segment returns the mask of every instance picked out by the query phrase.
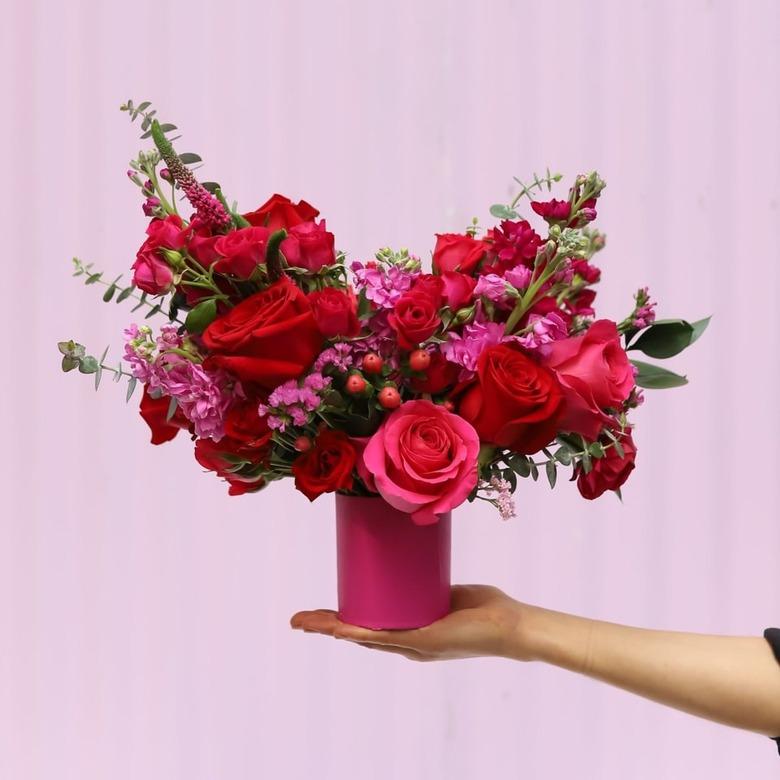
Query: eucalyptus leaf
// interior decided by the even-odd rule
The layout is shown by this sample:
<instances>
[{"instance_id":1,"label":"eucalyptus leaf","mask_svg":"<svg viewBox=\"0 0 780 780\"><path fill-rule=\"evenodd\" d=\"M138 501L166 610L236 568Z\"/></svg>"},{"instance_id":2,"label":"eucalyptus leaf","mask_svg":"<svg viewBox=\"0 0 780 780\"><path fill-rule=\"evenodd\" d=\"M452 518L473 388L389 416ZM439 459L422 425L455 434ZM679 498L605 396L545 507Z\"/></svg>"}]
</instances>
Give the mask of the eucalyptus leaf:
<instances>
[{"instance_id":1,"label":"eucalyptus leaf","mask_svg":"<svg viewBox=\"0 0 780 780\"><path fill-rule=\"evenodd\" d=\"M518 213L510 207L503 204L493 204L490 208L490 214L498 219L507 220L514 220L519 217Z\"/></svg>"},{"instance_id":2,"label":"eucalyptus leaf","mask_svg":"<svg viewBox=\"0 0 780 780\"><path fill-rule=\"evenodd\" d=\"M181 162L186 165L202 162L202 158L198 155L190 152L186 152L178 155Z\"/></svg>"},{"instance_id":3,"label":"eucalyptus leaf","mask_svg":"<svg viewBox=\"0 0 780 780\"><path fill-rule=\"evenodd\" d=\"M693 331L693 335L690 343L693 344L704 332L707 328L711 320L711 316L707 317L692 323Z\"/></svg>"},{"instance_id":4,"label":"eucalyptus leaf","mask_svg":"<svg viewBox=\"0 0 780 780\"><path fill-rule=\"evenodd\" d=\"M185 320L185 327L189 333L201 334L212 321L216 318L217 312L217 302L213 299L209 299L201 302L191 309Z\"/></svg>"},{"instance_id":5,"label":"eucalyptus leaf","mask_svg":"<svg viewBox=\"0 0 780 780\"><path fill-rule=\"evenodd\" d=\"M137 384L137 378L133 376L128 381L126 396L126 402L129 402L136 388Z\"/></svg>"},{"instance_id":6,"label":"eucalyptus leaf","mask_svg":"<svg viewBox=\"0 0 780 780\"><path fill-rule=\"evenodd\" d=\"M599 459L604 457L605 453L604 449L600 442L593 442L588 446L588 451L594 458Z\"/></svg>"},{"instance_id":7,"label":"eucalyptus leaf","mask_svg":"<svg viewBox=\"0 0 780 780\"><path fill-rule=\"evenodd\" d=\"M117 289L116 285L112 284L106 289L103 295L103 301L108 302L112 299Z\"/></svg>"},{"instance_id":8,"label":"eucalyptus leaf","mask_svg":"<svg viewBox=\"0 0 780 780\"><path fill-rule=\"evenodd\" d=\"M80 363L79 359L68 355L64 355L61 363L61 367L64 372L68 372L78 368Z\"/></svg>"},{"instance_id":9,"label":"eucalyptus leaf","mask_svg":"<svg viewBox=\"0 0 780 780\"><path fill-rule=\"evenodd\" d=\"M526 478L531 475L531 467L529 459L524 455L519 455L515 454L508 457L506 460L508 466L521 477Z\"/></svg>"},{"instance_id":10,"label":"eucalyptus leaf","mask_svg":"<svg viewBox=\"0 0 780 780\"><path fill-rule=\"evenodd\" d=\"M166 415L166 422L170 422L175 414L178 405L175 397L171 397L169 403Z\"/></svg>"},{"instance_id":11,"label":"eucalyptus leaf","mask_svg":"<svg viewBox=\"0 0 780 780\"><path fill-rule=\"evenodd\" d=\"M546 472L547 478L552 490L554 488L557 480L557 469L556 464L554 460L548 460L546 464Z\"/></svg>"},{"instance_id":12,"label":"eucalyptus leaf","mask_svg":"<svg viewBox=\"0 0 780 780\"><path fill-rule=\"evenodd\" d=\"M97 359L92 356L84 356L79 362L79 372L86 374L90 374L95 373L100 368Z\"/></svg>"},{"instance_id":13,"label":"eucalyptus leaf","mask_svg":"<svg viewBox=\"0 0 780 780\"><path fill-rule=\"evenodd\" d=\"M687 384L687 378L655 365L636 360L631 360L632 364L640 370L635 380L638 386L648 389L664 389L682 386Z\"/></svg>"}]
</instances>

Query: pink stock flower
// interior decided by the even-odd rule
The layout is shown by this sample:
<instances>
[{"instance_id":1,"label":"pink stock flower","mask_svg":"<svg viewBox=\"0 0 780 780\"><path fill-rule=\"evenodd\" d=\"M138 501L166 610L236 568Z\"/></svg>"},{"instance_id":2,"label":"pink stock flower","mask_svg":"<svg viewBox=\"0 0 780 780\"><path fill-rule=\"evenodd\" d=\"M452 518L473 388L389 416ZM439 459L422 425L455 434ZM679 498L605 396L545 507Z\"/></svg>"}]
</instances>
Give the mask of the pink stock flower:
<instances>
[{"instance_id":1,"label":"pink stock flower","mask_svg":"<svg viewBox=\"0 0 780 780\"><path fill-rule=\"evenodd\" d=\"M520 265L508 270L504 274L504 279L518 290L526 289L531 284L532 274L531 269L522 265Z\"/></svg>"},{"instance_id":2,"label":"pink stock flower","mask_svg":"<svg viewBox=\"0 0 780 780\"><path fill-rule=\"evenodd\" d=\"M482 296L491 301L498 303L506 299L507 295L507 286L505 280L496 274L491 273L479 277L474 290L474 296Z\"/></svg>"},{"instance_id":3,"label":"pink stock flower","mask_svg":"<svg viewBox=\"0 0 780 780\"><path fill-rule=\"evenodd\" d=\"M471 377L476 370L478 359L484 349L490 346L499 344L505 340L503 324L490 322L477 322L464 326L462 334L450 332L446 343L440 347L447 360L462 367L460 377L462 381Z\"/></svg>"},{"instance_id":4,"label":"pink stock flower","mask_svg":"<svg viewBox=\"0 0 780 780\"><path fill-rule=\"evenodd\" d=\"M543 316L536 314L530 314L528 322L532 329L527 334L518 338L518 343L526 349L534 350L545 344L567 338L569 334L565 320L557 312L551 312Z\"/></svg>"},{"instance_id":5,"label":"pink stock flower","mask_svg":"<svg viewBox=\"0 0 780 780\"><path fill-rule=\"evenodd\" d=\"M386 418L385 422L369 440L362 455L363 467L372 474L377 491L394 508L411 514L413 521L421 525L437 522L438 515L448 512L463 503L477 483L477 460L480 444L479 437L473 427L464 419L429 401L416 400L406 402Z\"/></svg>"},{"instance_id":6,"label":"pink stock flower","mask_svg":"<svg viewBox=\"0 0 780 780\"><path fill-rule=\"evenodd\" d=\"M392 309L403 294L409 290L416 278L420 275L420 271L410 271L395 265L385 267L374 264L364 264L357 261L352 263L351 267L355 277L355 287L357 291L364 290L367 299L374 303L377 307L385 309Z\"/></svg>"}]
</instances>

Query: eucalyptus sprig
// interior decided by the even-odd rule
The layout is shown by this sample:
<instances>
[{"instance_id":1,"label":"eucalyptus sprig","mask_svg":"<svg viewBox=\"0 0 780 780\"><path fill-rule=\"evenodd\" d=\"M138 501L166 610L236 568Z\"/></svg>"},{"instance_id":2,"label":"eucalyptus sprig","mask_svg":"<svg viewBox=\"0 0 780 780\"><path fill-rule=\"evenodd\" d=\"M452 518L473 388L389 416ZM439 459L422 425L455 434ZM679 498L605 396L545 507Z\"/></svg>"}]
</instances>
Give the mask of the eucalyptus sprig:
<instances>
[{"instance_id":1,"label":"eucalyptus sprig","mask_svg":"<svg viewBox=\"0 0 780 780\"><path fill-rule=\"evenodd\" d=\"M518 183L521 189L513 199L509 205L501 204L495 204L490 207L490 214L498 219L511 220L517 220L520 216L515 209L518 204L523 197L527 197L532 200L532 194L536 191L542 191L545 187L549 193L552 189L552 184L561 181L563 175L559 173L551 173L547 167L545 176L540 177L535 172L533 175L533 180L527 184L517 177L513 177L514 181Z\"/></svg>"},{"instance_id":2,"label":"eucalyptus sprig","mask_svg":"<svg viewBox=\"0 0 780 780\"><path fill-rule=\"evenodd\" d=\"M109 350L107 346L99 359L91 355L86 354L86 347L72 340L57 343L58 349L62 356L61 367L64 373L77 369L83 374L91 374L95 376L94 384L96 390L99 388L104 370L112 373L114 382L120 382L124 376L127 380L126 401L130 400L137 386L137 378L130 373L125 371L121 362L115 367L106 364L105 361Z\"/></svg>"}]
</instances>

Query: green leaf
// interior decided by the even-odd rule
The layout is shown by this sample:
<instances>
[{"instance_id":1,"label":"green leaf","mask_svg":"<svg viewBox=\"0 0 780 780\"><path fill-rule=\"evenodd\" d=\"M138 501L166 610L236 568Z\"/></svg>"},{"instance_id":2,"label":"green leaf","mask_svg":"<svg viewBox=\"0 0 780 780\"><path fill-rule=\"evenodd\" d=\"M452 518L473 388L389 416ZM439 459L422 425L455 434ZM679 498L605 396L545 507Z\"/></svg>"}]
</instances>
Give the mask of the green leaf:
<instances>
[{"instance_id":1,"label":"green leaf","mask_svg":"<svg viewBox=\"0 0 780 780\"><path fill-rule=\"evenodd\" d=\"M186 153L179 154L179 158L182 163L186 165L195 163L202 162L202 158L198 155L194 153L188 152L184 152Z\"/></svg>"},{"instance_id":2,"label":"green leaf","mask_svg":"<svg viewBox=\"0 0 780 780\"><path fill-rule=\"evenodd\" d=\"M99 273L90 274L85 282L86 285L90 285L95 283L100 280L102 276L102 272L97 272Z\"/></svg>"},{"instance_id":3,"label":"green leaf","mask_svg":"<svg viewBox=\"0 0 780 780\"><path fill-rule=\"evenodd\" d=\"M493 204L490 208L490 214L498 219L507 220L513 220L517 219L519 215L515 210L503 204Z\"/></svg>"},{"instance_id":4,"label":"green leaf","mask_svg":"<svg viewBox=\"0 0 780 780\"><path fill-rule=\"evenodd\" d=\"M79 367L80 361L78 358L67 355L64 355L62 359L61 366L63 372L68 372L73 370Z\"/></svg>"},{"instance_id":5,"label":"green leaf","mask_svg":"<svg viewBox=\"0 0 780 780\"><path fill-rule=\"evenodd\" d=\"M146 305L147 293L143 290L140 298L138 304L131 309L131 312L134 312L139 309Z\"/></svg>"},{"instance_id":6,"label":"green leaf","mask_svg":"<svg viewBox=\"0 0 780 780\"><path fill-rule=\"evenodd\" d=\"M162 304L157 304L151 308L149 312L145 315L145 319L148 319L156 315L162 311Z\"/></svg>"},{"instance_id":7,"label":"green leaf","mask_svg":"<svg viewBox=\"0 0 780 780\"><path fill-rule=\"evenodd\" d=\"M208 191L213 194L218 190L221 189L220 184L216 182L206 181L208 182L201 182L202 186Z\"/></svg>"},{"instance_id":8,"label":"green leaf","mask_svg":"<svg viewBox=\"0 0 780 780\"><path fill-rule=\"evenodd\" d=\"M638 368L639 372L636 378L636 382L638 386L648 389L664 389L682 386L687 384L687 377L679 375L658 366L635 360L631 360L632 364Z\"/></svg>"},{"instance_id":9,"label":"green leaf","mask_svg":"<svg viewBox=\"0 0 780 780\"><path fill-rule=\"evenodd\" d=\"M131 287L124 288L119 294L116 299L116 303L119 303L125 300L132 295L134 288L133 286L129 286Z\"/></svg>"},{"instance_id":10,"label":"green leaf","mask_svg":"<svg viewBox=\"0 0 780 780\"><path fill-rule=\"evenodd\" d=\"M217 312L217 304L215 299L209 299L197 304L187 315L185 322L185 327L189 333L201 334L212 321L216 318Z\"/></svg>"},{"instance_id":11,"label":"green leaf","mask_svg":"<svg viewBox=\"0 0 780 780\"><path fill-rule=\"evenodd\" d=\"M170 422L174 415L176 411L177 407L177 401L175 397L171 397L166 415L166 422Z\"/></svg>"},{"instance_id":12,"label":"green leaf","mask_svg":"<svg viewBox=\"0 0 780 780\"><path fill-rule=\"evenodd\" d=\"M547 478L552 490L554 488L557 480L557 468L554 460L548 460L546 464L546 472Z\"/></svg>"},{"instance_id":13,"label":"green leaf","mask_svg":"<svg viewBox=\"0 0 780 780\"><path fill-rule=\"evenodd\" d=\"M504 479L509 483L512 491L515 491L517 487L517 475L511 468L507 468L502 470L501 474Z\"/></svg>"},{"instance_id":14,"label":"green leaf","mask_svg":"<svg viewBox=\"0 0 780 780\"><path fill-rule=\"evenodd\" d=\"M112 283L107 289L103 295L103 301L108 302L112 299L117 289L117 287Z\"/></svg>"},{"instance_id":15,"label":"green leaf","mask_svg":"<svg viewBox=\"0 0 780 780\"><path fill-rule=\"evenodd\" d=\"M581 457L580 463L585 474L591 473L592 469L592 461L589 453L586 450Z\"/></svg>"},{"instance_id":16,"label":"green leaf","mask_svg":"<svg viewBox=\"0 0 780 780\"><path fill-rule=\"evenodd\" d=\"M95 374L95 381L94 383L96 392L99 388L100 382L102 378L102 374L103 370L99 364L98 368Z\"/></svg>"},{"instance_id":17,"label":"green leaf","mask_svg":"<svg viewBox=\"0 0 780 780\"><path fill-rule=\"evenodd\" d=\"M530 472L531 476L534 481L538 481L539 473L538 468L535 463L531 460L529 460Z\"/></svg>"},{"instance_id":18,"label":"green leaf","mask_svg":"<svg viewBox=\"0 0 780 780\"><path fill-rule=\"evenodd\" d=\"M615 440L613 445L616 452L621 459L625 458L625 453L624 449L622 445L619 441Z\"/></svg>"},{"instance_id":19,"label":"green leaf","mask_svg":"<svg viewBox=\"0 0 780 780\"><path fill-rule=\"evenodd\" d=\"M705 318L692 323L693 331L693 335L690 343L692 344L697 341L707 328L711 319L711 315Z\"/></svg>"},{"instance_id":20,"label":"green leaf","mask_svg":"<svg viewBox=\"0 0 780 780\"><path fill-rule=\"evenodd\" d=\"M636 340L627 347L628 350L638 350L651 357L663 359L677 355L697 340L708 326L709 317L692 324L684 320L667 320L657 321L642 331Z\"/></svg>"},{"instance_id":21,"label":"green leaf","mask_svg":"<svg viewBox=\"0 0 780 780\"><path fill-rule=\"evenodd\" d=\"M126 396L126 402L129 402L136 388L137 384L137 378L133 376L128 381Z\"/></svg>"},{"instance_id":22,"label":"green leaf","mask_svg":"<svg viewBox=\"0 0 780 780\"><path fill-rule=\"evenodd\" d=\"M570 449L565 446L561 446L554 454L554 458L563 465L567 466L571 463L572 459L572 453Z\"/></svg>"},{"instance_id":23,"label":"green leaf","mask_svg":"<svg viewBox=\"0 0 780 780\"><path fill-rule=\"evenodd\" d=\"M521 477L526 478L531 475L531 468L529 459L524 455L513 454L506 458L506 462L509 467Z\"/></svg>"},{"instance_id":24,"label":"green leaf","mask_svg":"<svg viewBox=\"0 0 780 780\"><path fill-rule=\"evenodd\" d=\"M144 101L138 105L135 110L138 112L143 112L151 105L151 101ZM131 101L128 101L128 106L132 107Z\"/></svg>"},{"instance_id":25,"label":"green leaf","mask_svg":"<svg viewBox=\"0 0 780 780\"><path fill-rule=\"evenodd\" d=\"M589 445L588 450L589 454L598 459L604 457L605 453L604 449L600 442L594 442Z\"/></svg>"},{"instance_id":26,"label":"green leaf","mask_svg":"<svg viewBox=\"0 0 780 780\"><path fill-rule=\"evenodd\" d=\"M177 129L177 126L173 124L167 123L163 123L165 124L160 124L160 130L164 133L166 133Z\"/></svg>"},{"instance_id":27,"label":"green leaf","mask_svg":"<svg viewBox=\"0 0 780 780\"><path fill-rule=\"evenodd\" d=\"M86 374L90 374L95 373L100 368L97 359L92 356L86 356L79 361L79 372Z\"/></svg>"}]
</instances>

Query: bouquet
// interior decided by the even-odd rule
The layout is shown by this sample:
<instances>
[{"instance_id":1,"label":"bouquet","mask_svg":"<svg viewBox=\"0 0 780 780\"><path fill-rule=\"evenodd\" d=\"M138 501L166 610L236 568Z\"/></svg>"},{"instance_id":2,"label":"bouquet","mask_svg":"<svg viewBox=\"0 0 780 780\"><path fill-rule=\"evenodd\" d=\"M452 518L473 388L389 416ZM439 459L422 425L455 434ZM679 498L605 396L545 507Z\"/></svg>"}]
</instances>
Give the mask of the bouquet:
<instances>
[{"instance_id":1,"label":"bouquet","mask_svg":"<svg viewBox=\"0 0 780 780\"><path fill-rule=\"evenodd\" d=\"M254 493L287 476L312 501L327 492L371 502L408 518L404 533L439 525L461 503L478 499L491 503L505 520L515 514L512 496L522 479L544 477L555 487L560 469L568 470L584 498L593 500L609 490L618 493L635 466L636 448L629 413L643 402L643 390L681 386L687 379L633 355L661 359L676 355L700 337L709 320L658 319L647 288L638 289L626 317L618 322L596 316L594 287L602 275L593 261L606 239L593 225L604 183L596 172L577 176L559 200L549 195L562 176L548 172L523 184L512 202L489 208L497 223L483 230L476 220L461 233L437 233L430 270L408 250L380 249L372 259L348 262L316 207L275 194L254 211L242 212L227 200L218 184L196 179L200 156L173 150L175 125L160 123L148 102L121 106L154 145L130 163L129 179L138 188L148 225L127 285L75 259L74 275L105 287L103 301L133 301L144 319L125 330L124 356L118 367L90 355L75 341L59 343L63 370L94 375L96 388L105 372L127 382L127 400L141 383L140 415L150 428L152 444L163 444L183 432L193 440L195 460L227 483L230 496ZM156 317L164 321L155 331L146 323Z\"/></svg>"}]
</instances>

